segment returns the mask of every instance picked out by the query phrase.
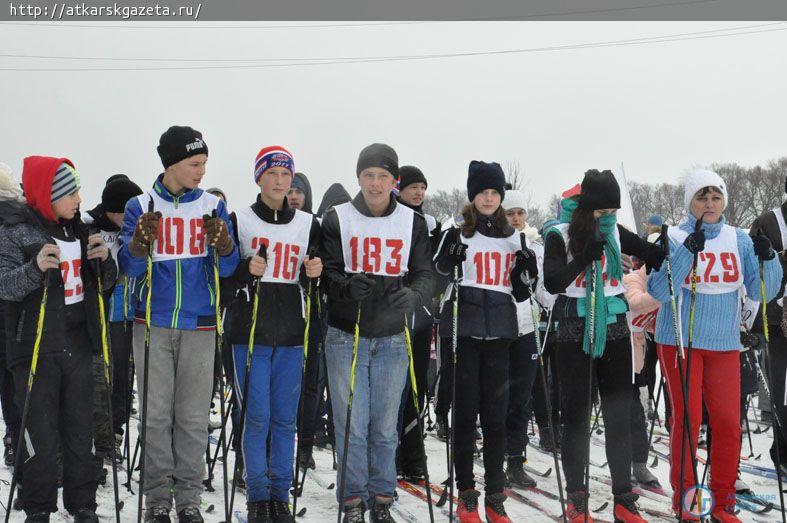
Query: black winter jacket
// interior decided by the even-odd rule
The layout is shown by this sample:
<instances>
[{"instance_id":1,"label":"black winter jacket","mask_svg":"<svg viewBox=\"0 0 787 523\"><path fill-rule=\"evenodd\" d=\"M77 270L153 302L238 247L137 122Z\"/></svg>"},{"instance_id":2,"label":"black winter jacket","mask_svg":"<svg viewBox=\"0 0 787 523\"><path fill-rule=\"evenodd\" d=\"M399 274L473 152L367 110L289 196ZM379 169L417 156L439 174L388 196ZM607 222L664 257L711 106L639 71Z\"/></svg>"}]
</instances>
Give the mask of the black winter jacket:
<instances>
[{"instance_id":1,"label":"black winter jacket","mask_svg":"<svg viewBox=\"0 0 787 523\"><path fill-rule=\"evenodd\" d=\"M512 295L501 292L473 287L459 286L458 337L472 337L484 339L499 338L514 340L518 337L518 322L515 301ZM451 337L453 325L453 301L455 294L455 289L452 296L444 304L441 315L440 328L441 337ZM501 231L492 223L480 219L476 227L476 233L495 238L500 238L509 236L511 231ZM438 255L435 259L437 271L441 274L448 275L451 271ZM450 228L443 231L443 238L449 232ZM460 281L462 277L460 266L459 273Z\"/></svg>"},{"instance_id":2,"label":"black winter jacket","mask_svg":"<svg viewBox=\"0 0 787 523\"><path fill-rule=\"evenodd\" d=\"M768 303L767 308L769 325L780 325L783 313L783 309L778 303L778 299L782 297L787 281L787 258L784 251L787 249L787 245L783 245L780 228L776 217L771 210L765 210L753 223L750 229L751 236L763 235L768 237L774 249L778 254L783 270L783 276L780 290L772 301ZM754 325L753 330L757 332L762 332L762 313L760 308ZM787 201L781 205L779 210L787 221Z\"/></svg>"},{"instance_id":3,"label":"black winter jacket","mask_svg":"<svg viewBox=\"0 0 787 523\"><path fill-rule=\"evenodd\" d=\"M111 255L103 262L88 261L86 255L87 239L89 235L88 225L82 224L78 213L72 220L58 224L49 222L26 205L15 202L0 202L0 254L0 299L5 300L5 321L8 368L31 359L44 285L49 285L42 341L39 348L39 355L74 350L68 343L68 331L86 328L94 353L101 349L96 268L99 264L102 280L109 291L116 280L117 268ZM37 267L36 256L45 243L55 243L53 239L70 240L76 238L80 241L83 261L81 272L84 291L84 301L66 306L62 278L58 270L45 276Z\"/></svg>"},{"instance_id":4,"label":"black winter jacket","mask_svg":"<svg viewBox=\"0 0 787 523\"><path fill-rule=\"evenodd\" d=\"M305 269L301 266L300 285L265 282L260 282L260 293L255 331L255 345L278 346L299 346L303 344L305 324L304 291L308 285L308 279L305 275ZM252 316L254 289L254 277L250 274L248 269L250 258L241 259L234 274L222 280L222 292L235 297L228 309L226 335L232 344L248 345ZM287 224L295 217L295 210L289 207L285 197L283 210L275 211L262 202L259 196L251 207L255 214L264 221L271 224ZM312 217L312 223L308 250L319 245L320 227L316 219ZM231 213L230 218L233 223L236 245L238 242L238 227L236 213ZM312 286L312 293L316 293L316 281Z\"/></svg>"},{"instance_id":5,"label":"black winter jacket","mask_svg":"<svg viewBox=\"0 0 787 523\"><path fill-rule=\"evenodd\" d=\"M394 290L404 286L415 292L418 298L417 308L428 302L433 292L434 274L431 259L431 253L426 223L422 215L415 213L413 221L413 227L408 266L408 272L404 278L381 276L372 276L378 282L371 295L361 303L360 335L367 338L384 337L402 333L404 329L404 316L393 312L389 304L389 295ZM359 304L349 298L346 287L349 276L344 270L345 266L342 247L339 220L334 208L326 212L322 222L321 255L324 266L322 285L328 299L327 325L353 334ZM360 191L351 203L357 211L371 219L375 219L362 197ZM389 205L382 216L387 216L394 212L398 203L391 195Z\"/></svg>"}]
</instances>

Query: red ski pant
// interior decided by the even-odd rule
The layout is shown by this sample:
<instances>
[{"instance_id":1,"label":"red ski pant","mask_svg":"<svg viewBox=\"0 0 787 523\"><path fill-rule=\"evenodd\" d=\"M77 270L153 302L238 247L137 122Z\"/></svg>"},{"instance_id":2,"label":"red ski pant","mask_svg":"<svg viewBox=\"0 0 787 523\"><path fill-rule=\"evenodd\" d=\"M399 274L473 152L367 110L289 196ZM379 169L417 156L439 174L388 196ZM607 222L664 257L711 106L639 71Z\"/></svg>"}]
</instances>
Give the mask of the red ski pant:
<instances>
[{"instance_id":1,"label":"red ski pant","mask_svg":"<svg viewBox=\"0 0 787 523\"><path fill-rule=\"evenodd\" d=\"M684 423L683 395L678 364L683 367L683 372L689 382L688 403L692 445L696 448L699 426L701 421L703 400L707 409L712 436L710 453L711 467L710 488L713 494L716 509L724 507L735 503L735 486L740 456L741 440L740 417L740 360L738 351L714 351L695 348L691 350L690 378L686 373L686 362L681 363L675 347L658 344L658 357L668 390L672 408L670 448L670 480L673 491L673 507L677 510L680 493L681 447ZM688 439L686 436L685 454L684 491L700 483L694 477ZM698 474L702 474L702 464L698 462Z\"/></svg>"}]
</instances>

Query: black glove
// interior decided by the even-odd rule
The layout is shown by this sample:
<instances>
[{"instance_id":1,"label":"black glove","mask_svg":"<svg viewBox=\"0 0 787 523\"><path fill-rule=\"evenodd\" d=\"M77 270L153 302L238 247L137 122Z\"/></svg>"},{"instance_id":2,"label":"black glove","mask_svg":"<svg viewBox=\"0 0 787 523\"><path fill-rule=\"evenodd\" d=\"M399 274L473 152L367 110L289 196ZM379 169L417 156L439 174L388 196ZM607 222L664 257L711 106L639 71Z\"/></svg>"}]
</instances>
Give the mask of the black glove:
<instances>
[{"instance_id":1,"label":"black glove","mask_svg":"<svg viewBox=\"0 0 787 523\"><path fill-rule=\"evenodd\" d=\"M438 259L443 260L441 264L448 268L452 268L457 266L464 262L466 258L467 245L461 242L461 237L459 229L454 227L447 231L443 240L441 249L438 255Z\"/></svg>"},{"instance_id":2,"label":"black glove","mask_svg":"<svg viewBox=\"0 0 787 523\"><path fill-rule=\"evenodd\" d=\"M645 258L646 274L650 274L652 270L660 270L662 264L666 256L664 250L659 247L650 250Z\"/></svg>"},{"instance_id":3,"label":"black glove","mask_svg":"<svg viewBox=\"0 0 787 523\"><path fill-rule=\"evenodd\" d=\"M361 301L370 296L375 285L375 281L362 273L354 274L348 279L346 285L347 295L352 300L357 301Z\"/></svg>"},{"instance_id":4,"label":"black glove","mask_svg":"<svg viewBox=\"0 0 787 523\"><path fill-rule=\"evenodd\" d=\"M389 305L395 310L407 314L413 312L417 306L419 301L419 296L412 290L406 287L401 288L393 291L389 294Z\"/></svg>"},{"instance_id":5,"label":"black glove","mask_svg":"<svg viewBox=\"0 0 787 523\"><path fill-rule=\"evenodd\" d=\"M702 230L698 230L688 235L683 244L686 249L693 254L697 254L705 249L705 235Z\"/></svg>"},{"instance_id":6,"label":"black glove","mask_svg":"<svg viewBox=\"0 0 787 523\"><path fill-rule=\"evenodd\" d=\"M524 280L525 276L523 270L519 269L516 266L512 269L511 276L512 294L517 302L521 302L526 300L531 297L530 288Z\"/></svg>"},{"instance_id":7,"label":"black glove","mask_svg":"<svg viewBox=\"0 0 787 523\"><path fill-rule=\"evenodd\" d=\"M518 269L523 272L526 271L532 280L538 276L538 268L536 255L534 251L527 248L525 248L516 252L516 259L514 269Z\"/></svg>"},{"instance_id":8,"label":"black glove","mask_svg":"<svg viewBox=\"0 0 787 523\"><path fill-rule=\"evenodd\" d=\"M772 248L771 242L766 236L762 235L758 235L752 238L754 251L757 256L761 261L765 261L773 259L775 256L775 252Z\"/></svg>"},{"instance_id":9,"label":"black glove","mask_svg":"<svg viewBox=\"0 0 787 523\"><path fill-rule=\"evenodd\" d=\"M589 239L586 244L581 254L577 259L580 265L584 267L588 265L592 262L601 260L604 250L604 245L605 243L603 239Z\"/></svg>"}]
</instances>

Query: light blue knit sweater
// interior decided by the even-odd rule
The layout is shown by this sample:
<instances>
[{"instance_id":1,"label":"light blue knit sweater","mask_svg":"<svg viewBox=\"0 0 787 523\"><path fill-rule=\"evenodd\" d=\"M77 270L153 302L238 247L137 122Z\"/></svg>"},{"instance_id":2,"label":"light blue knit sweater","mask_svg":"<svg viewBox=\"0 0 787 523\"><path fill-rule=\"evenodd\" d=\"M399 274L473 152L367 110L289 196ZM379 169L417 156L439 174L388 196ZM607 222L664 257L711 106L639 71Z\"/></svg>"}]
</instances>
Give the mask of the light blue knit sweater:
<instances>
[{"instance_id":1,"label":"light blue knit sweater","mask_svg":"<svg viewBox=\"0 0 787 523\"><path fill-rule=\"evenodd\" d=\"M738 291L720 294L696 294L693 347L708 350L727 351L740 349L740 304ZM682 287L692 268L693 256L682 244L670 240L671 268L677 303L680 310L682 339L685 347L688 343L690 300L690 290ZM655 338L657 343L676 346L671 308L669 304L669 290L665 262L659 271L652 272L648 280L648 292L663 304L658 312ZM743 230L737 228L737 241L746 292L754 300L760 301L759 261L754 252L752 240ZM778 257L764 262L764 271L767 300L772 301L779 289L782 277L782 270ZM708 241L718 235L724 222L723 218L718 224L703 224L702 228ZM690 214L686 221L679 226L682 230L692 233L697 220Z\"/></svg>"}]
</instances>

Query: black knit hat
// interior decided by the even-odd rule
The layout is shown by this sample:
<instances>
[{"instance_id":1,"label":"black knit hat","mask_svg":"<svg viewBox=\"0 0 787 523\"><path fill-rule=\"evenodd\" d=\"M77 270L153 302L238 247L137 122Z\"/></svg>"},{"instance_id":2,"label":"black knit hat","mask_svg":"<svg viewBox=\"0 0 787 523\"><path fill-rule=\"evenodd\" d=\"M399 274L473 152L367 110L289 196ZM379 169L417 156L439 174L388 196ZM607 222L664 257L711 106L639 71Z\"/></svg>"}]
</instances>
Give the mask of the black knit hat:
<instances>
[{"instance_id":1,"label":"black knit hat","mask_svg":"<svg viewBox=\"0 0 787 523\"><path fill-rule=\"evenodd\" d=\"M468 170L467 188L468 198L471 203L477 194L487 189L495 189L501 194L501 202L503 198L504 200L506 183L505 176L501 167L497 162L489 163L475 160L470 162Z\"/></svg>"},{"instance_id":2,"label":"black knit hat","mask_svg":"<svg viewBox=\"0 0 787 523\"><path fill-rule=\"evenodd\" d=\"M593 169L587 171L581 184L581 190L579 200L579 207L587 210L610 209L619 209L621 206L620 202L621 198L619 185L613 173L609 170L600 171Z\"/></svg>"},{"instance_id":3,"label":"black knit hat","mask_svg":"<svg viewBox=\"0 0 787 523\"><path fill-rule=\"evenodd\" d=\"M429 186L427 180L421 170L414 166L400 166L399 173L399 186L400 190L403 189L409 185L416 183L422 183L427 186Z\"/></svg>"},{"instance_id":4,"label":"black knit hat","mask_svg":"<svg viewBox=\"0 0 787 523\"><path fill-rule=\"evenodd\" d=\"M106 186L115 181L123 179L127 180L129 179L127 175L119 173L120 174L116 174L112 175L106 180L105 185Z\"/></svg>"},{"instance_id":5,"label":"black knit hat","mask_svg":"<svg viewBox=\"0 0 787 523\"><path fill-rule=\"evenodd\" d=\"M384 169L394 176L395 180L399 178L398 156L394 149L385 144L374 143L364 148L360 153L357 164L356 173L358 176L365 169L371 167L376 167Z\"/></svg>"},{"instance_id":6,"label":"black knit hat","mask_svg":"<svg viewBox=\"0 0 787 523\"><path fill-rule=\"evenodd\" d=\"M187 126L172 126L166 132L161 135L157 150L165 169L172 165L192 156L200 154L208 154L208 149L207 144L203 141L201 132Z\"/></svg>"},{"instance_id":7,"label":"black knit hat","mask_svg":"<svg viewBox=\"0 0 787 523\"><path fill-rule=\"evenodd\" d=\"M138 185L126 178L120 178L107 184L102 193L101 202L104 212L120 213L124 212L126 204L130 199L143 193Z\"/></svg>"}]
</instances>

